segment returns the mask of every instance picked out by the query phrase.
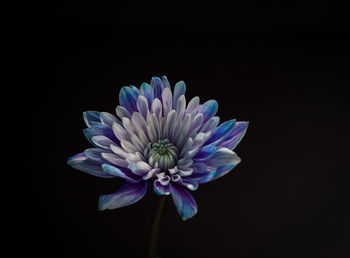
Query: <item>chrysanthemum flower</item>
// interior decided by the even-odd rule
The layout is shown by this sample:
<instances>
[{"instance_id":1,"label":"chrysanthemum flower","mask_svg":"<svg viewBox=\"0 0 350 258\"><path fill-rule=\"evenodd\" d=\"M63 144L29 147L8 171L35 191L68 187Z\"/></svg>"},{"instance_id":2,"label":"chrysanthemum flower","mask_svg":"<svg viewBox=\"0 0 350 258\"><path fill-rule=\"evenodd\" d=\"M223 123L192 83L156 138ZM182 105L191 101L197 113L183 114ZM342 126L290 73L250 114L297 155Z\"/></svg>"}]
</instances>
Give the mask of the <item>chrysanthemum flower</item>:
<instances>
[{"instance_id":1,"label":"chrysanthemum flower","mask_svg":"<svg viewBox=\"0 0 350 258\"><path fill-rule=\"evenodd\" d=\"M121 88L119 99L120 105L116 109L117 117L107 112L86 111L83 115L86 124L88 128L84 129L84 134L94 147L89 149L68 159L68 164L74 168L86 172L95 176L109 178L118 177L125 180L124 185L115 193L99 196L99 210L114 209L135 203L145 195L150 185L158 195L171 195L177 209L183 220L193 217L197 212L197 204L188 190L195 191L199 185L216 179L226 174L240 162L240 158L232 151L244 136L249 122L238 122L234 119L224 122L219 127L219 117L215 115L218 109L218 104L214 99L201 104L198 96L186 103L185 93L186 87L184 81L176 82L173 93L167 78L153 77L150 85L143 82L140 88L133 86Z\"/></svg>"}]
</instances>

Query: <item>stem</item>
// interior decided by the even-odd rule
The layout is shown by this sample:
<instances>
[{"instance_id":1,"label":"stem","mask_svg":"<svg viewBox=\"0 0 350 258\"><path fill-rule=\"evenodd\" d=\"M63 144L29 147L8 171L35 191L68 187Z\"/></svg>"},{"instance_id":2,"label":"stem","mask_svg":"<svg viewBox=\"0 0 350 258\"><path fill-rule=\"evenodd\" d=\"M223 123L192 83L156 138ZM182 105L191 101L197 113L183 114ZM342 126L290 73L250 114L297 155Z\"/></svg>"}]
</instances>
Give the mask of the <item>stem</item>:
<instances>
[{"instance_id":1,"label":"stem","mask_svg":"<svg viewBox=\"0 0 350 258\"><path fill-rule=\"evenodd\" d=\"M148 258L155 258L157 245L157 238L159 230L160 223L164 210L166 199L167 195L163 195L159 197L157 206L153 220L150 235L149 247L148 252Z\"/></svg>"}]
</instances>

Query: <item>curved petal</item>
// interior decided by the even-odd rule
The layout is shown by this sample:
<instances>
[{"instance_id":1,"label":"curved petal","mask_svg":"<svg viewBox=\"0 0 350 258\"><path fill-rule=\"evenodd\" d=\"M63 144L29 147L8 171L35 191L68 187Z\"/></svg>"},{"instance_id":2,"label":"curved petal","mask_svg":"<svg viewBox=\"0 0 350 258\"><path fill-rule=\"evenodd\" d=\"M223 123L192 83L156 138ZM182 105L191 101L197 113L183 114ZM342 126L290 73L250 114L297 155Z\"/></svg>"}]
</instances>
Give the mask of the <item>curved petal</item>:
<instances>
[{"instance_id":1,"label":"curved petal","mask_svg":"<svg viewBox=\"0 0 350 258\"><path fill-rule=\"evenodd\" d=\"M101 154L105 152L106 152L106 150L99 148L89 148L84 151L84 154L90 159L101 162L102 164L103 160Z\"/></svg>"},{"instance_id":2,"label":"curved petal","mask_svg":"<svg viewBox=\"0 0 350 258\"><path fill-rule=\"evenodd\" d=\"M154 192L159 195L169 195L170 193L170 184L166 185L164 185L160 183L159 179L155 179L157 180L154 180Z\"/></svg>"},{"instance_id":3,"label":"curved petal","mask_svg":"<svg viewBox=\"0 0 350 258\"><path fill-rule=\"evenodd\" d=\"M138 111L142 114L144 118L147 118L147 114L149 113L149 106L147 100L144 96L140 95L137 100L137 107Z\"/></svg>"},{"instance_id":4,"label":"curved petal","mask_svg":"<svg viewBox=\"0 0 350 258\"><path fill-rule=\"evenodd\" d=\"M103 171L108 174L115 176L113 177L118 177L122 178L131 183L137 183L141 181L142 179L133 175L132 174L125 171L125 170L123 171L120 169L114 166L107 164L103 164L102 167Z\"/></svg>"},{"instance_id":5,"label":"curved petal","mask_svg":"<svg viewBox=\"0 0 350 258\"><path fill-rule=\"evenodd\" d=\"M170 184L170 189L174 203L176 207L178 212L184 221L194 216L197 212L197 205L194 199L190 193L181 186L175 183L171 183L173 184Z\"/></svg>"},{"instance_id":6,"label":"curved petal","mask_svg":"<svg viewBox=\"0 0 350 258\"><path fill-rule=\"evenodd\" d=\"M104 136L108 138L115 144L119 145L119 141L120 142L113 132L112 128L109 127L103 124L95 122L90 122L90 123L92 127L84 129L83 131L86 138L95 146L96 146L92 139L95 136Z\"/></svg>"},{"instance_id":7,"label":"curved petal","mask_svg":"<svg viewBox=\"0 0 350 258\"><path fill-rule=\"evenodd\" d=\"M234 152L226 148L219 147L221 148L218 148L213 156L205 162L208 166L215 167L227 166L233 164L237 165L241 160Z\"/></svg>"},{"instance_id":8,"label":"curved petal","mask_svg":"<svg viewBox=\"0 0 350 258\"><path fill-rule=\"evenodd\" d=\"M114 142L110 140L110 139L105 136L101 135L96 135L98 136L93 136L91 139L94 144L99 147L105 149L109 150L110 148L109 146L112 144L114 144Z\"/></svg>"},{"instance_id":9,"label":"curved petal","mask_svg":"<svg viewBox=\"0 0 350 258\"><path fill-rule=\"evenodd\" d=\"M122 123L113 115L107 112L102 112L101 111L100 116L101 123L111 128L114 122L116 122L120 124Z\"/></svg>"},{"instance_id":10,"label":"curved petal","mask_svg":"<svg viewBox=\"0 0 350 258\"><path fill-rule=\"evenodd\" d=\"M101 166L101 163L94 160L89 159L84 153L81 153L71 157L67 160L67 164L78 170L82 171L95 176L100 177L107 178L111 178L115 177L115 175L109 174L104 172Z\"/></svg>"},{"instance_id":11,"label":"curved petal","mask_svg":"<svg viewBox=\"0 0 350 258\"><path fill-rule=\"evenodd\" d=\"M132 114L137 108L136 104L139 93L133 88L124 86L120 91L119 100L120 105L127 109L130 114Z\"/></svg>"},{"instance_id":12,"label":"curved petal","mask_svg":"<svg viewBox=\"0 0 350 258\"><path fill-rule=\"evenodd\" d=\"M94 111L85 111L87 112L83 112L83 117L85 122L88 127L92 127L92 125L90 123L91 121L96 122L100 122L100 112Z\"/></svg>"},{"instance_id":13,"label":"curved petal","mask_svg":"<svg viewBox=\"0 0 350 258\"><path fill-rule=\"evenodd\" d=\"M113 209L130 205L138 201L146 194L147 188L147 184L142 182L143 183L136 184L126 183L116 192L112 194L101 195L99 199L99 202L98 209L101 210Z\"/></svg>"},{"instance_id":14,"label":"curved petal","mask_svg":"<svg viewBox=\"0 0 350 258\"><path fill-rule=\"evenodd\" d=\"M198 182L195 180L191 178L185 177L183 177L181 181L181 184L187 187L189 190L194 191L198 188Z\"/></svg>"},{"instance_id":15,"label":"curved petal","mask_svg":"<svg viewBox=\"0 0 350 258\"><path fill-rule=\"evenodd\" d=\"M203 114L203 124L216 114L218 110L218 104L216 100L207 100L203 105L199 106L198 111L198 112Z\"/></svg>"},{"instance_id":16,"label":"curved petal","mask_svg":"<svg viewBox=\"0 0 350 258\"><path fill-rule=\"evenodd\" d=\"M219 144L221 146L232 150L237 146L244 136L248 127L249 123L250 122L237 122L233 130L224 140L224 141Z\"/></svg>"},{"instance_id":17,"label":"curved petal","mask_svg":"<svg viewBox=\"0 0 350 258\"><path fill-rule=\"evenodd\" d=\"M218 167L215 171L211 172L212 176L208 181L212 181L217 179L225 175L231 171L236 165L237 164L230 164L232 165Z\"/></svg>"}]
</instances>

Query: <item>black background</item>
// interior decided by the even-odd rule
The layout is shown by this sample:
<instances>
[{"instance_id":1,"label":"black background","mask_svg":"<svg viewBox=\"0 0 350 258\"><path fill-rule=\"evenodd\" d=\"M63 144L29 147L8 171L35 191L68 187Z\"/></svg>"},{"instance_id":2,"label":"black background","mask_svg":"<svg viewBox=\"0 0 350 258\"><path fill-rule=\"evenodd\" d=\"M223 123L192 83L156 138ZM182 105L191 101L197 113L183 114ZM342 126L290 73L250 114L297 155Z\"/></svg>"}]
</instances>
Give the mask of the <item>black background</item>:
<instances>
[{"instance_id":1,"label":"black background","mask_svg":"<svg viewBox=\"0 0 350 258\"><path fill-rule=\"evenodd\" d=\"M236 150L242 161L231 173L217 181L201 186L194 194L200 212L192 219L183 223L170 201L163 223L159 241L161 257L348 257L349 252L349 169L346 160L349 124L349 106L347 89L349 85L349 22L346 7L325 1L276 2L254 1L236 2L230 6L217 4L181 5L177 2L164 4L106 3L51 1L44 3L28 3L10 8L7 30L13 41L10 45L11 61L19 83L12 89L24 99L21 105L13 103L11 107L13 114L20 114L22 126L18 130L22 147L13 152L10 160L18 167L18 154L24 152L26 195L28 207L30 230L30 252L39 257L144 257L150 222L156 203L156 196L151 189L145 198L132 206L105 212L97 211L98 195L116 191L121 184L121 180L96 178L66 166L67 158L90 147L81 130L85 127L81 112L88 110L106 111L113 113L118 101L118 93L121 86L132 84L138 86L143 82L149 82L152 76L166 75L173 86L179 79L187 83L187 99L200 95L202 102L214 97L219 103L221 122L232 118L251 121L246 135Z\"/></svg>"}]
</instances>

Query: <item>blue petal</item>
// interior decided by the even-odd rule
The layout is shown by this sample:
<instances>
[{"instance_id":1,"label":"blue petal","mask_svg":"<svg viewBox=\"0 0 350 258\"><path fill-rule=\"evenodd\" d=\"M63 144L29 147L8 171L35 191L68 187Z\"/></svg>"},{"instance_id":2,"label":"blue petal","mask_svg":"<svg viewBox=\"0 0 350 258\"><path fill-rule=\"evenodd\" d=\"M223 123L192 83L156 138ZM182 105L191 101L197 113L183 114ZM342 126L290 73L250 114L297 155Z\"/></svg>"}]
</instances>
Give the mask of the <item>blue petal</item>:
<instances>
[{"instance_id":1,"label":"blue petal","mask_svg":"<svg viewBox=\"0 0 350 258\"><path fill-rule=\"evenodd\" d=\"M193 161L196 162L202 162L210 158L214 155L216 151L216 147L209 145L202 147L194 157L193 156Z\"/></svg>"},{"instance_id":2,"label":"blue petal","mask_svg":"<svg viewBox=\"0 0 350 258\"><path fill-rule=\"evenodd\" d=\"M85 122L88 127L92 127L91 123L89 122L100 122L100 112L94 111L85 111L87 112L83 112L83 117Z\"/></svg>"},{"instance_id":3,"label":"blue petal","mask_svg":"<svg viewBox=\"0 0 350 258\"><path fill-rule=\"evenodd\" d=\"M178 212L184 221L194 216L197 212L197 205L194 199L190 193L181 186L175 183L176 184L170 184L170 189L173 199L173 200Z\"/></svg>"},{"instance_id":4,"label":"blue petal","mask_svg":"<svg viewBox=\"0 0 350 258\"><path fill-rule=\"evenodd\" d=\"M71 157L67 160L67 164L78 170L83 171L89 174L99 177L110 178L115 177L114 175L108 174L104 172L101 166L101 163L94 160L89 159L84 153L81 153Z\"/></svg>"},{"instance_id":5,"label":"blue petal","mask_svg":"<svg viewBox=\"0 0 350 258\"><path fill-rule=\"evenodd\" d=\"M198 186L198 182L195 180L189 177L183 177L181 181L181 184L187 187L189 190L193 191L197 190Z\"/></svg>"},{"instance_id":6,"label":"blue petal","mask_svg":"<svg viewBox=\"0 0 350 258\"><path fill-rule=\"evenodd\" d=\"M127 172L126 170L122 171L122 170L114 166L107 164L103 164L102 167L103 171L108 174L115 175L113 176L122 178L131 183L137 183L141 181L142 179L132 174Z\"/></svg>"},{"instance_id":7,"label":"blue petal","mask_svg":"<svg viewBox=\"0 0 350 258\"><path fill-rule=\"evenodd\" d=\"M185 95L186 90L186 86L184 82L185 81L180 81L175 84L175 85L173 97L172 108L175 109L177 104L178 99L181 95Z\"/></svg>"},{"instance_id":8,"label":"blue petal","mask_svg":"<svg viewBox=\"0 0 350 258\"><path fill-rule=\"evenodd\" d=\"M157 99L162 100L161 96L162 92L162 90L164 87L162 80L158 77L152 77L151 84L152 87L154 92L154 98L159 98Z\"/></svg>"},{"instance_id":9,"label":"blue petal","mask_svg":"<svg viewBox=\"0 0 350 258\"><path fill-rule=\"evenodd\" d=\"M166 76L162 76L161 78L163 82L164 87L166 88L170 88L171 89L170 83L169 82Z\"/></svg>"},{"instance_id":10,"label":"blue petal","mask_svg":"<svg viewBox=\"0 0 350 258\"><path fill-rule=\"evenodd\" d=\"M140 86L141 90L141 96L142 94L145 98L146 97L148 104L150 110L151 106L151 105L154 99L154 93L152 88L149 84L145 83L142 83L141 88Z\"/></svg>"},{"instance_id":11,"label":"blue petal","mask_svg":"<svg viewBox=\"0 0 350 258\"><path fill-rule=\"evenodd\" d=\"M159 195L169 195L170 193L170 188L169 184L165 186L160 183L158 179L156 180L154 180L154 192Z\"/></svg>"},{"instance_id":12,"label":"blue petal","mask_svg":"<svg viewBox=\"0 0 350 258\"><path fill-rule=\"evenodd\" d=\"M206 145L210 144L215 146L216 145L220 144L233 130L236 122L236 119L232 119L234 120L230 120L223 123L218 127L217 127L211 135L209 139L206 141L205 145Z\"/></svg>"},{"instance_id":13,"label":"blue petal","mask_svg":"<svg viewBox=\"0 0 350 258\"><path fill-rule=\"evenodd\" d=\"M225 166L233 164L237 165L241 160L234 152L226 148L220 147L219 149L218 147L214 155L209 159L204 162L209 166L214 167L216 167Z\"/></svg>"},{"instance_id":14,"label":"blue petal","mask_svg":"<svg viewBox=\"0 0 350 258\"><path fill-rule=\"evenodd\" d=\"M203 105L199 106L198 111L199 113L203 113L203 124L217 113L218 109L218 104L216 100L207 100Z\"/></svg>"},{"instance_id":15,"label":"blue petal","mask_svg":"<svg viewBox=\"0 0 350 258\"><path fill-rule=\"evenodd\" d=\"M89 141L96 147L95 143L92 141L92 137L101 135L106 137L108 138L116 144L119 145L120 141L119 140L115 135L112 128L109 127L103 124L95 122L91 122L89 123L93 126L89 128L87 128L83 130L84 134Z\"/></svg>"},{"instance_id":16,"label":"blue petal","mask_svg":"<svg viewBox=\"0 0 350 258\"><path fill-rule=\"evenodd\" d=\"M237 122L233 130L224 140L224 141L219 144L221 146L232 150L233 149L237 146L245 134L249 124L249 122Z\"/></svg>"},{"instance_id":17,"label":"blue petal","mask_svg":"<svg viewBox=\"0 0 350 258\"><path fill-rule=\"evenodd\" d=\"M137 91L134 89L133 88L124 86L120 91L119 99L120 105L127 109L131 115L134 111L138 110L137 109L136 102L139 95L138 91Z\"/></svg>"},{"instance_id":18,"label":"blue petal","mask_svg":"<svg viewBox=\"0 0 350 258\"><path fill-rule=\"evenodd\" d=\"M101 195L99 199L99 202L98 209L101 210L113 209L130 205L138 201L146 194L147 188L147 184L143 183L135 184L128 183L126 182L118 191L112 194Z\"/></svg>"}]
</instances>

